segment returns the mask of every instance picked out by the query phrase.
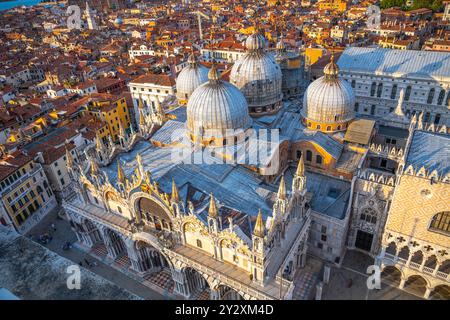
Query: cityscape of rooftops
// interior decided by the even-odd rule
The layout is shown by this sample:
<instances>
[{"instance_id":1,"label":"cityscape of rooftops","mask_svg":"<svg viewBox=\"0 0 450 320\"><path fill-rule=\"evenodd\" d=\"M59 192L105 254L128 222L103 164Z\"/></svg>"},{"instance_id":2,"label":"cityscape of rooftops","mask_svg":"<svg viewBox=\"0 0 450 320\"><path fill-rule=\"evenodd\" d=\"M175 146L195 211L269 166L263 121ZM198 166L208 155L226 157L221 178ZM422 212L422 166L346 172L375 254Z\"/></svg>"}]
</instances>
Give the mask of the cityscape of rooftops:
<instances>
[{"instance_id":1,"label":"cityscape of rooftops","mask_svg":"<svg viewBox=\"0 0 450 320\"><path fill-rule=\"evenodd\" d=\"M156 306L168 315L209 317L233 313L231 300L246 300L234 314L281 318L284 300L310 301L347 300L450 300L450 0L16 0L0 0L0 300L163 300ZM267 300L262 306L254 300Z\"/></svg>"}]
</instances>

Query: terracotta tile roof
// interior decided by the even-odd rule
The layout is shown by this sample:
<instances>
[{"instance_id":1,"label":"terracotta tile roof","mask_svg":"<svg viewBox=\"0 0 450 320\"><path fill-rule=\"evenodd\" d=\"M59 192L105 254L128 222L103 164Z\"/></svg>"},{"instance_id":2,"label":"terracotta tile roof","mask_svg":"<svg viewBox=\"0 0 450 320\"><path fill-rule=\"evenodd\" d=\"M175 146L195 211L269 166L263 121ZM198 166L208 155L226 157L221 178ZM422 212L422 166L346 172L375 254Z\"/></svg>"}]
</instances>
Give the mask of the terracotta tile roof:
<instances>
[{"instance_id":1,"label":"terracotta tile roof","mask_svg":"<svg viewBox=\"0 0 450 320\"><path fill-rule=\"evenodd\" d=\"M13 153L3 157L0 160L0 181L3 180L20 168L22 167L29 162L33 160L33 157L25 154L20 151L17 151Z\"/></svg>"},{"instance_id":2,"label":"terracotta tile roof","mask_svg":"<svg viewBox=\"0 0 450 320\"><path fill-rule=\"evenodd\" d=\"M171 87L175 85L175 78L172 76L168 74L145 74L134 79L130 82L133 83L140 84L149 83L161 86Z\"/></svg>"}]
</instances>

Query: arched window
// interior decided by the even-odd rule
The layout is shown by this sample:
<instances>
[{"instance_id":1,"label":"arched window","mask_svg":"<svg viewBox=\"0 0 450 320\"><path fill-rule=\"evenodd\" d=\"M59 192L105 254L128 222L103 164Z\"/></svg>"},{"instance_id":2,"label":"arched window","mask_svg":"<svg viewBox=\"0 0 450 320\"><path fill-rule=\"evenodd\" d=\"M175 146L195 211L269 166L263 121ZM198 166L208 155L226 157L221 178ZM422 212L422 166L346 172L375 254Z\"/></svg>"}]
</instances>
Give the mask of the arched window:
<instances>
[{"instance_id":1,"label":"arched window","mask_svg":"<svg viewBox=\"0 0 450 320\"><path fill-rule=\"evenodd\" d=\"M397 88L397 84L394 84L391 91L391 99L395 99L396 98Z\"/></svg>"},{"instance_id":2,"label":"arched window","mask_svg":"<svg viewBox=\"0 0 450 320\"><path fill-rule=\"evenodd\" d=\"M431 104L433 101L435 90L434 88L431 88L428 95L427 102L429 104Z\"/></svg>"},{"instance_id":3,"label":"arched window","mask_svg":"<svg viewBox=\"0 0 450 320\"><path fill-rule=\"evenodd\" d=\"M327 126L326 131L331 131L331 126Z\"/></svg>"},{"instance_id":4,"label":"arched window","mask_svg":"<svg viewBox=\"0 0 450 320\"><path fill-rule=\"evenodd\" d=\"M323 159L321 155L317 155L316 158L316 163L318 164L322 164Z\"/></svg>"},{"instance_id":5,"label":"arched window","mask_svg":"<svg viewBox=\"0 0 450 320\"><path fill-rule=\"evenodd\" d=\"M377 216L376 211L372 208L368 207L363 209L360 215L360 220L365 221L369 223L376 224L377 218Z\"/></svg>"},{"instance_id":6,"label":"arched window","mask_svg":"<svg viewBox=\"0 0 450 320\"><path fill-rule=\"evenodd\" d=\"M319 130L321 129L321 126L320 125L316 125L316 129Z\"/></svg>"},{"instance_id":7,"label":"arched window","mask_svg":"<svg viewBox=\"0 0 450 320\"><path fill-rule=\"evenodd\" d=\"M374 81L371 86L371 88L370 95L373 96L375 95L376 88L376 84Z\"/></svg>"},{"instance_id":8,"label":"arched window","mask_svg":"<svg viewBox=\"0 0 450 320\"><path fill-rule=\"evenodd\" d=\"M435 115L434 124L439 124L441 116L439 113Z\"/></svg>"},{"instance_id":9,"label":"arched window","mask_svg":"<svg viewBox=\"0 0 450 320\"><path fill-rule=\"evenodd\" d=\"M354 88L355 88L356 84L356 82L357 81L353 80L351 82L351 87Z\"/></svg>"},{"instance_id":10,"label":"arched window","mask_svg":"<svg viewBox=\"0 0 450 320\"><path fill-rule=\"evenodd\" d=\"M442 105L442 104L444 100L445 94L445 90L443 89L442 88L439 94L437 103L438 105Z\"/></svg>"},{"instance_id":11,"label":"arched window","mask_svg":"<svg viewBox=\"0 0 450 320\"><path fill-rule=\"evenodd\" d=\"M404 99L405 101L409 101L411 93L411 86L407 86L405 93Z\"/></svg>"},{"instance_id":12,"label":"arched window","mask_svg":"<svg viewBox=\"0 0 450 320\"><path fill-rule=\"evenodd\" d=\"M202 244L201 240L197 239L196 244L197 242L197 247L202 248Z\"/></svg>"},{"instance_id":13,"label":"arched window","mask_svg":"<svg viewBox=\"0 0 450 320\"><path fill-rule=\"evenodd\" d=\"M381 97L383 85L383 83L379 83L377 90L377 97Z\"/></svg>"},{"instance_id":14,"label":"arched window","mask_svg":"<svg viewBox=\"0 0 450 320\"><path fill-rule=\"evenodd\" d=\"M309 150L307 150L306 153L306 161L310 161L308 162L312 161L312 152Z\"/></svg>"},{"instance_id":15,"label":"arched window","mask_svg":"<svg viewBox=\"0 0 450 320\"><path fill-rule=\"evenodd\" d=\"M450 212L441 212L433 216L429 229L434 231L443 232L450 235Z\"/></svg>"}]
</instances>

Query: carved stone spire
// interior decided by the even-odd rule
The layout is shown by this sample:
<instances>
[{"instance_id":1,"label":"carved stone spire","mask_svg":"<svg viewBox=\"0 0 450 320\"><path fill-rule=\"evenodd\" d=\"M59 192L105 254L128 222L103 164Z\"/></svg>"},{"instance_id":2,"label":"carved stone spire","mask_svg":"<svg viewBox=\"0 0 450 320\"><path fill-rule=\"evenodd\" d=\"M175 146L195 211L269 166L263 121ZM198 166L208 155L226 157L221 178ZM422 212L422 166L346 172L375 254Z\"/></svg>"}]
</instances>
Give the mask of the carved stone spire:
<instances>
[{"instance_id":1,"label":"carved stone spire","mask_svg":"<svg viewBox=\"0 0 450 320\"><path fill-rule=\"evenodd\" d=\"M286 188L284 176L283 174L280 181L279 190L278 188L278 193L277 195L279 200L285 200L286 198Z\"/></svg>"},{"instance_id":2,"label":"carved stone spire","mask_svg":"<svg viewBox=\"0 0 450 320\"><path fill-rule=\"evenodd\" d=\"M93 157L91 157L90 160L90 172L91 176L97 176L99 172L99 169L97 163Z\"/></svg>"},{"instance_id":3,"label":"carved stone spire","mask_svg":"<svg viewBox=\"0 0 450 320\"><path fill-rule=\"evenodd\" d=\"M101 152L104 148L104 145L100 136L98 132L97 132L95 140L96 140L96 150L97 152Z\"/></svg>"},{"instance_id":4,"label":"carved stone spire","mask_svg":"<svg viewBox=\"0 0 450 320\"><path fill-rule=\"evenodd\" d=\"M306 188L306 180L305 169L303 157L302 155L299 160L295 175L294 176L292 183L292 190L293 192L298 191L303 192Z\"/></svg>"},{"instance_id":5,"label":"carved stone spire","mask_svg":"<svg viewBox=\"0 0 450 320\"><path fill-rule=\"evenodd\" d=\"M259 209L255 225L253 232L253 236L254 235L257 237L263 238L265 233L265 227L263 221L261 209Z\"/></svg>"},{"instance_id":6,"label":"carved stone spire","mask_svg":"<svg viewBox=\"0 0 450 320\"><path fill-rule=\"evenodd\" d=\"M298 163L297 169L295 175L298 176L304 176L305 172L305 167L304 163L303 156L301 156Z\"/></svg>"},{"instance_id":7,"label":"carved stone spire","mask_svg":"<svg viewBox=\"0 0 450 320\"><path fill-rule=\"evenodd\" d=\"M175 203L178 202L179 202L179 194L178 189L177 187L174 179L172 179L172 188L171 201Z\"/></svg>"},{"instance_id":8,"label":"carved stone spire","mask_svg":"<svg viewBox=\"0 0 450 320\"><path fill-rule=\"evenodd\" d=\"M125 183L125 174L121 165L120 161L118 159L117 161L117 170L118 170L117 174L117 178L118 182L124 185Z\"/></svg>"},{"instance_id":9,"label":"carved stone spire","mask_svg":"<svg viewBox=\"0 0 450 320\"><path fill-rule=\"evenodd\" d=\"M215 219L216 218L218 217L218 211L217 213L216 203L213 194L211 193L210 199L210 203L208 212L208 216Z\"/></svg>"},{"instance_id":10,"label":"carved stone spire","mask_svg":"<svg viewBox=\"0 0 450 320\"><path fill-rule=\"evenodd\" d=\"M67 145L66 147L66 160L67 168L73 168L73 158L70 152L67 148Z\"/></svg>"}]
</instances>

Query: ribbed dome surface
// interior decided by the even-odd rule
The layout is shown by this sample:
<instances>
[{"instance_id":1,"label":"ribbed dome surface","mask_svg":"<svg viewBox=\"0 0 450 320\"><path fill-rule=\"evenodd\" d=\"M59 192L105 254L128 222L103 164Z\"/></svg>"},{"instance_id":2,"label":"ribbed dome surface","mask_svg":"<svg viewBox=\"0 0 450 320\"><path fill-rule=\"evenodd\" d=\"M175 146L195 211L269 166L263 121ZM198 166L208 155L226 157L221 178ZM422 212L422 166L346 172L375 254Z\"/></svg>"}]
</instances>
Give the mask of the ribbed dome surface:
<instances>
[{"instance_id":1,"label":"ribbed dome surface","mask_svg":"<svg viewBox=\"0 0 450 320\"><path fill-rule=\"evenodd\" d=\"M199 64L195 63L196 64L188 64L179 74L176 81L177 99L188 99L197 88L201 85L208 81L208 71L209 69Z\"/></svg>"},{"instance_id":2,"label":"ribbed dome surface","mask_svg":"<svg viewBox=\"0 0 450 320\"><path fill-rule=\"evenodd\" d=\"M282 99L281 83L282 77L281 69L271 54L263 52L249 52L235 63L232 68L230 75L230 82L242 90L250 106L254 106L269 105Z\"/></svg>"},{"instance_id":3,"label":"ribbed dome surface","mask_svg":"<svg viewBox=\"0 0 450 320\"><path fill-rule=\"evenodd\" d=\"M241 91L232 84L218 80L211 80L196 89L191 96L187 105L187 126L189 131L196 134L202 130L212 130L241 129L246 130L252 124L248 112L248 106L245 98Z\"/></svg>"},{"instance_id":4,"label":"ribbed dome surface","mask_svg":"<svg viewBox=\"0 0 450 320\"><path fill-rule=\"evenodd\" d=\"M355 96L351 87L346 81L338 78L328 79L324 76L310 83L304 95L302 115L309 120L324 123L331 123L346 122L350 120L354 117L354 112Z\"/></svg>"},{"instance_id":5,"label":"ribbed dome surface","mask_svg":"<svg viewBox=\"0 0 450 320\"><path fill-rule=\"evenodd\" d=\"M256 50L261 50L266 48L267 47L267 43L263 35L262 36L259 32L255 32L255 33L249 36L246 40L245 45L248 51Z\"/></svg>"}]
</instances>

